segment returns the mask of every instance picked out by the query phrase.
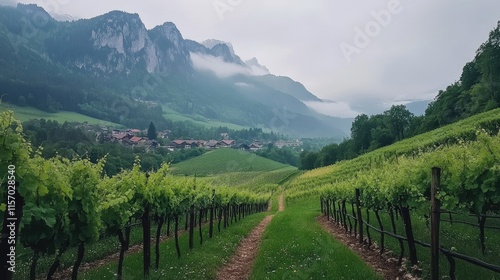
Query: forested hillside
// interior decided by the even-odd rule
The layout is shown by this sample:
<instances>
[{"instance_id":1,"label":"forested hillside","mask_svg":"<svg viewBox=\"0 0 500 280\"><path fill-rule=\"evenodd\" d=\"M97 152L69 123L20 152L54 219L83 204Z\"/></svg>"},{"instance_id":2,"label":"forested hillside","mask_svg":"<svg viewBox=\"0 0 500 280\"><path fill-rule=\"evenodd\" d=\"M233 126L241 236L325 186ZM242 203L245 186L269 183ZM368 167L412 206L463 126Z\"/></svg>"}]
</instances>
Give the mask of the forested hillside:
<instances>
[{"instance_id":1,"label":"forested hillside","mask_svg":"<svg viewBox=\"0 0 500 280\"><path fill-rule=\"evenodd\" d=\"M490 32L488 40L481 45L476 52L475 58L464 66L459 80L438 93L434 101L430 103L424 116L415 116L403 105L395 105L382 114L369 116L365 114L357 116L352 124L350 139L346 140L339 144L333 144L326 146L318 153L304 151L301 155L301 169L309 169L329 165L341 160L351 159L365 153L393 143L455 122L480 113L500 107L500 20L495 28Z\"/></svg>"},{"instance_id":2,"label":"forested hillside","mask_svg":"<svg viewBox=\"0 0 500 280\"><path fill-rule=\"evenodd\" d=\"M302 100L320 100L305 89L303 85L289 78L266 74L261 77L253 73L250 65L246 65L223 41L210 48L184 38L173 22L167 22L147 30L138 14L114 11L89 19L62 22L54 19L43 9L33 4L27 5L20 4L16 7L0 6L0 91L3 101L22 106L30 106L48 112L71 111L131 127L143 127L153 121L159 129L174 129L173 118L185 117L194 121L202 120L248 128L252 127L272 130L279 133L305 137L345 137L350 121L320 114L304 104ZM207 59L226 68L239 70L224 76L198 66ZM189 126L190 132L198 129L194 126ZM195 134L182 136L195 138Z\"/></svg>"}]
</instances>

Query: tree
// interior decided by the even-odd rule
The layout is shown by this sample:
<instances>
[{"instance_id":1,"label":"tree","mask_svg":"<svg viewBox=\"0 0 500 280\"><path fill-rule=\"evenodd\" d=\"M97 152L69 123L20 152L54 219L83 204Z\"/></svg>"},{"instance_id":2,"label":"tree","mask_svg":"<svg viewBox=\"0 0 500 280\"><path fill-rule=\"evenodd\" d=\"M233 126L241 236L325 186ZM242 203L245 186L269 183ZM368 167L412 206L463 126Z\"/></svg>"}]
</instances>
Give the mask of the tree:
<instances>
[{"instance_id":1,"label":"tree","mask_svg":"<svg viewBox=\"0 0 500 280\"><path fill-rule=\"evenodd\" d=\"M317 161L317 165L320 166L327 166L335 163L338 161L337 156L337 150L339 145L335 143L326 146L322 148L318 155Z\"/></svg>"},{"instance_id":2,"label":"tree","mask_svg":"<svg viewBox=\"0 0 500 280\"><path fill-rule=\"evenodd\" d=\"M477 66L477 64L473 61L466 63L466 64L463 68L462 74L460 79L461 85L464 90L468 90L474 85L480 81L481 77L481 73Z\"/></svg>"},{"instance_id":3,"label":"tree","mask_svg":"<svg viewBox=\"0 0 500 280\"><path fill-rule=\"evenodd\" d=\"M370 150L371 151L391 144L394 143L394 139L395 139L389 130L389 129L385 128L381 126L379 126L373 129L372 130L372 137L373 139L370 145L369 151Z\"/></svg>"},{"instance_id":4,"label":"tree","mask_svg":"<svg viewBox=\"0 0 500 280\"><path fill-rule=\"evenodd\" d=\"M412 120L414 116L411 112L407 110L405 105L393 105L390 109L384 112L387 117L387 124L390 130L392 135L399 141L405 138L405 132L409 127Z\"/></svg>"},{"instance_id":5,"label":"tree","mask_svg":"<svg viewBox=\"0 0 500 280\"><path fill-rule=\"evenodd\" d=\"M150 122L148 129L147 134L148 139L153 140L157 138L157 135L156 128L153 122Z\"/></svg>"},{"instance_id":6,"label":"tree","mask_svg":"<svg viewBox=\"0 0 500 280\"><path fill-rule=\"evenodd\" d=\"M379 114L371 117L370 121L372 129L371 130L371 138L372 140L370 144L369 151L392 144L395 140L395 136L393 136L388 126L388 120L387 122L388 117L384 114Z\"/></svg>"},{"instance_id":7,"label":"tree","mask_svg":"<svg viewBox=\"0 0 500 280\"><path fill-rule=\"evenodd\" d=\"M307 152L305 151L300 154L300 164L299 169L302 170L311 170L315 168L315 164L317 160L318 156L318 154L313 152Z\"/></svg>"},{"instance_id":8,"label":"tree","mask_svg":"<svg viewBox=\"0 0 500 280\"><path fill-rule=\"evenodd\" d=\"M490 32L488 41L481 45L477 52L476 59L482 75L482 79L484 84L488 86L489 93L491 98L497 103L496 105L500 104L500 77L499 79L500 71L500 21L499 21L496 28Z\"/></svg>"},{"instance_id":9,"label":"tree","mask_svg":"<svg viewBox=\"0 0 500 280\"><path fill-rule=\"evenodd\" d=\"M353 139L355 152L360 154L367 150L370 145L371 141L371 128L370 118L365 114L361 114L355 118L352 124L351 131L351 138Z\"/></svg>"}]
</instances>

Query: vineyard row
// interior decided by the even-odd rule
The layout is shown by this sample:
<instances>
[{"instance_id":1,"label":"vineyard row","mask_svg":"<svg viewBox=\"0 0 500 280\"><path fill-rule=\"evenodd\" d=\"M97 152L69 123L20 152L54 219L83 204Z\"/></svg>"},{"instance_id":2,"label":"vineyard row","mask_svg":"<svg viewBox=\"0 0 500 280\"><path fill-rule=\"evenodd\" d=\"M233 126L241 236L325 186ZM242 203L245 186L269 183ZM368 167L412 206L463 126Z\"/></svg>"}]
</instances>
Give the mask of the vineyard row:
<instances>
[{"instance_id":1,"label":"vineyard row","mask_svg":"<svg viewBox=\"0 0 500 280\"><path fill-rule=\"evenodd\" d=\"M144 254L144 274L148 274L150 263L150 219L154 219L160 226L168 218L173 219L177 231L179 217L189 214L190 230L190 246L192 248L195 212L200 220L204 213L209 212L212 232L214 215L227 226L228 221L259 211L266 210L271 193L257 193L226 187L214 186L188 178L171 176L168 164L164 164L156 171L144 172L140 171L140 162L137 158L132 170L124 170L111 178L102 173L106 158L94 163L86 159L69 160L59 157L48 159L42 158L40 148L35 151L23 136L21 123L13 119L13 113L8 111L0 114L0 184L14 187L12 195L10 189L4 188L0 189L0 197L5 199L0 205L0 217L2 221L2 238L0 242L0 275L5 275L4 279L12 279L13 273L12 265L7 262L12 245L20 243L32 250L31 279L35 278L37 260L42 255L54 255L54 264L48 272L48 279L57 270L61 254L70 247L79 247L73 270L72 279L76 279L85 250L85 244L95 242L102 233L115 235L119 238L121 246L120 263L123 259L123 251L127 246L126 237L127 225L133 220L140 220L143 226ZM9 180L9 169L15 166L15 180ZM8 206L8 200L15 198L15 208ZM15 227L10 229L11 220L15 220ZM118 278L120 279L122 268L119 264ZM13 244L8 238L14 233Z\"/></svg>"}]
</instances>

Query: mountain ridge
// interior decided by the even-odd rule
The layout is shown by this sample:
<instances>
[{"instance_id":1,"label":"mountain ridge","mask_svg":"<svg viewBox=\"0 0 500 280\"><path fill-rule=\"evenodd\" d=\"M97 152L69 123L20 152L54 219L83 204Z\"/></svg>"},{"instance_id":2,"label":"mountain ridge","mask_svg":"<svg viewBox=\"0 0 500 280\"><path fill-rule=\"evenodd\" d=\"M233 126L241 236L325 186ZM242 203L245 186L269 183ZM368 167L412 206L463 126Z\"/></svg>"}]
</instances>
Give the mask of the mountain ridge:
<instances>
[{"instance_id":1,"label":"mountain ridge","mask_svg":"<svg viewBox=\"0 0 500 280\"><path fill-rule=\"evenodd\" d=\"M0 52L5 59L0 61L0 90L9 93L5 101L16 103L25 98L28 104L46 110L71 110L91 116L128 125L152 121L164 123L159 116L164 105L180 113L201 115L205 117L242 125L267 128L294 136L315 137L344 137L348 128L340 119L324 116L307 107L301 100L317 98L301 84L288 78L271 75L254 75L252 67L264 67L255 59L250 67L236 55L230 43L215 40L211 49L197 42L184 38L173 22L167 22L148 30L138 15L115 10L90 19L61 22L55 20L41 8L35 5L18 4L16 8L0 6ZM201 71L194 67L192 58L193 52L209 59L205 66L212 70L230 71L226 78L218 77L209 71ZM26 18L32 26L38 16L45 20L37 25L33 37L24 33Z\"/></svg>"}]
</instances>

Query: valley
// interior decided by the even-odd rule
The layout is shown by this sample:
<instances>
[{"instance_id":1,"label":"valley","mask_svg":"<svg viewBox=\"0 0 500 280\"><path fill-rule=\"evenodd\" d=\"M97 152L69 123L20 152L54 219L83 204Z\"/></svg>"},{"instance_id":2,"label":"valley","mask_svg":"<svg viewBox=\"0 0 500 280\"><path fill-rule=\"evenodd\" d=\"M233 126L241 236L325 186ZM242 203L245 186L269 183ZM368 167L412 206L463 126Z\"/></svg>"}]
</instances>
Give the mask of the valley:
<instances>
[{"instance_id":1,"label":"valley","mask_svg":"<svg viewBox=\"0 0 500 280\"><path fill-rule=\"evenodd\" d=\"M457 45L453 64L447 55L431 53L426 44L436 49L460 33L464 45L475 36L462 32L434 33L433 41L405 41L406 34L422 38L407 22L417 17L422 31L426 25L419 11L432 11L426 3L407 3L398 11L394 2L383 3L387 9L368 12L369 22L353 24L356 55L339 59L331 46L352 42L345 18L361 18L350 5L337 3L344 10L333 19L333 6L265 4L256 22L254 2L210 2L217 13L210 14L204 3L176 3L135 6L100 13L102 7L79 19L62 17L49 7L15 2L0 6L0 264L0 279L253 279L500 279L500 105L500 20L466 61L461 53L463 45ZM455 74L453 82L439 91L434 85L448 80L434 61L436 57ZM192 40L210 24L214 35L235 39L238 45L219 39ZM274 74L274 67L307 77L304 84L290 77ZM196 20L190 23L167 8L188 9ZM58 10L77 6L82 12L90 8L75 3L55 1ZM235 35L234 19L252 23ZM436 12L443 26L453 16ZM396 46L386 44L393 34L399 34ZM433 12L425 13L434 30ZM265 41L253 44L245 36ZM461 70L454 69L456 61L462 62ZM164 21L167 14L177 22ZM478 29L479 19L469 25Z\"/></svg>"}]
</instances>

